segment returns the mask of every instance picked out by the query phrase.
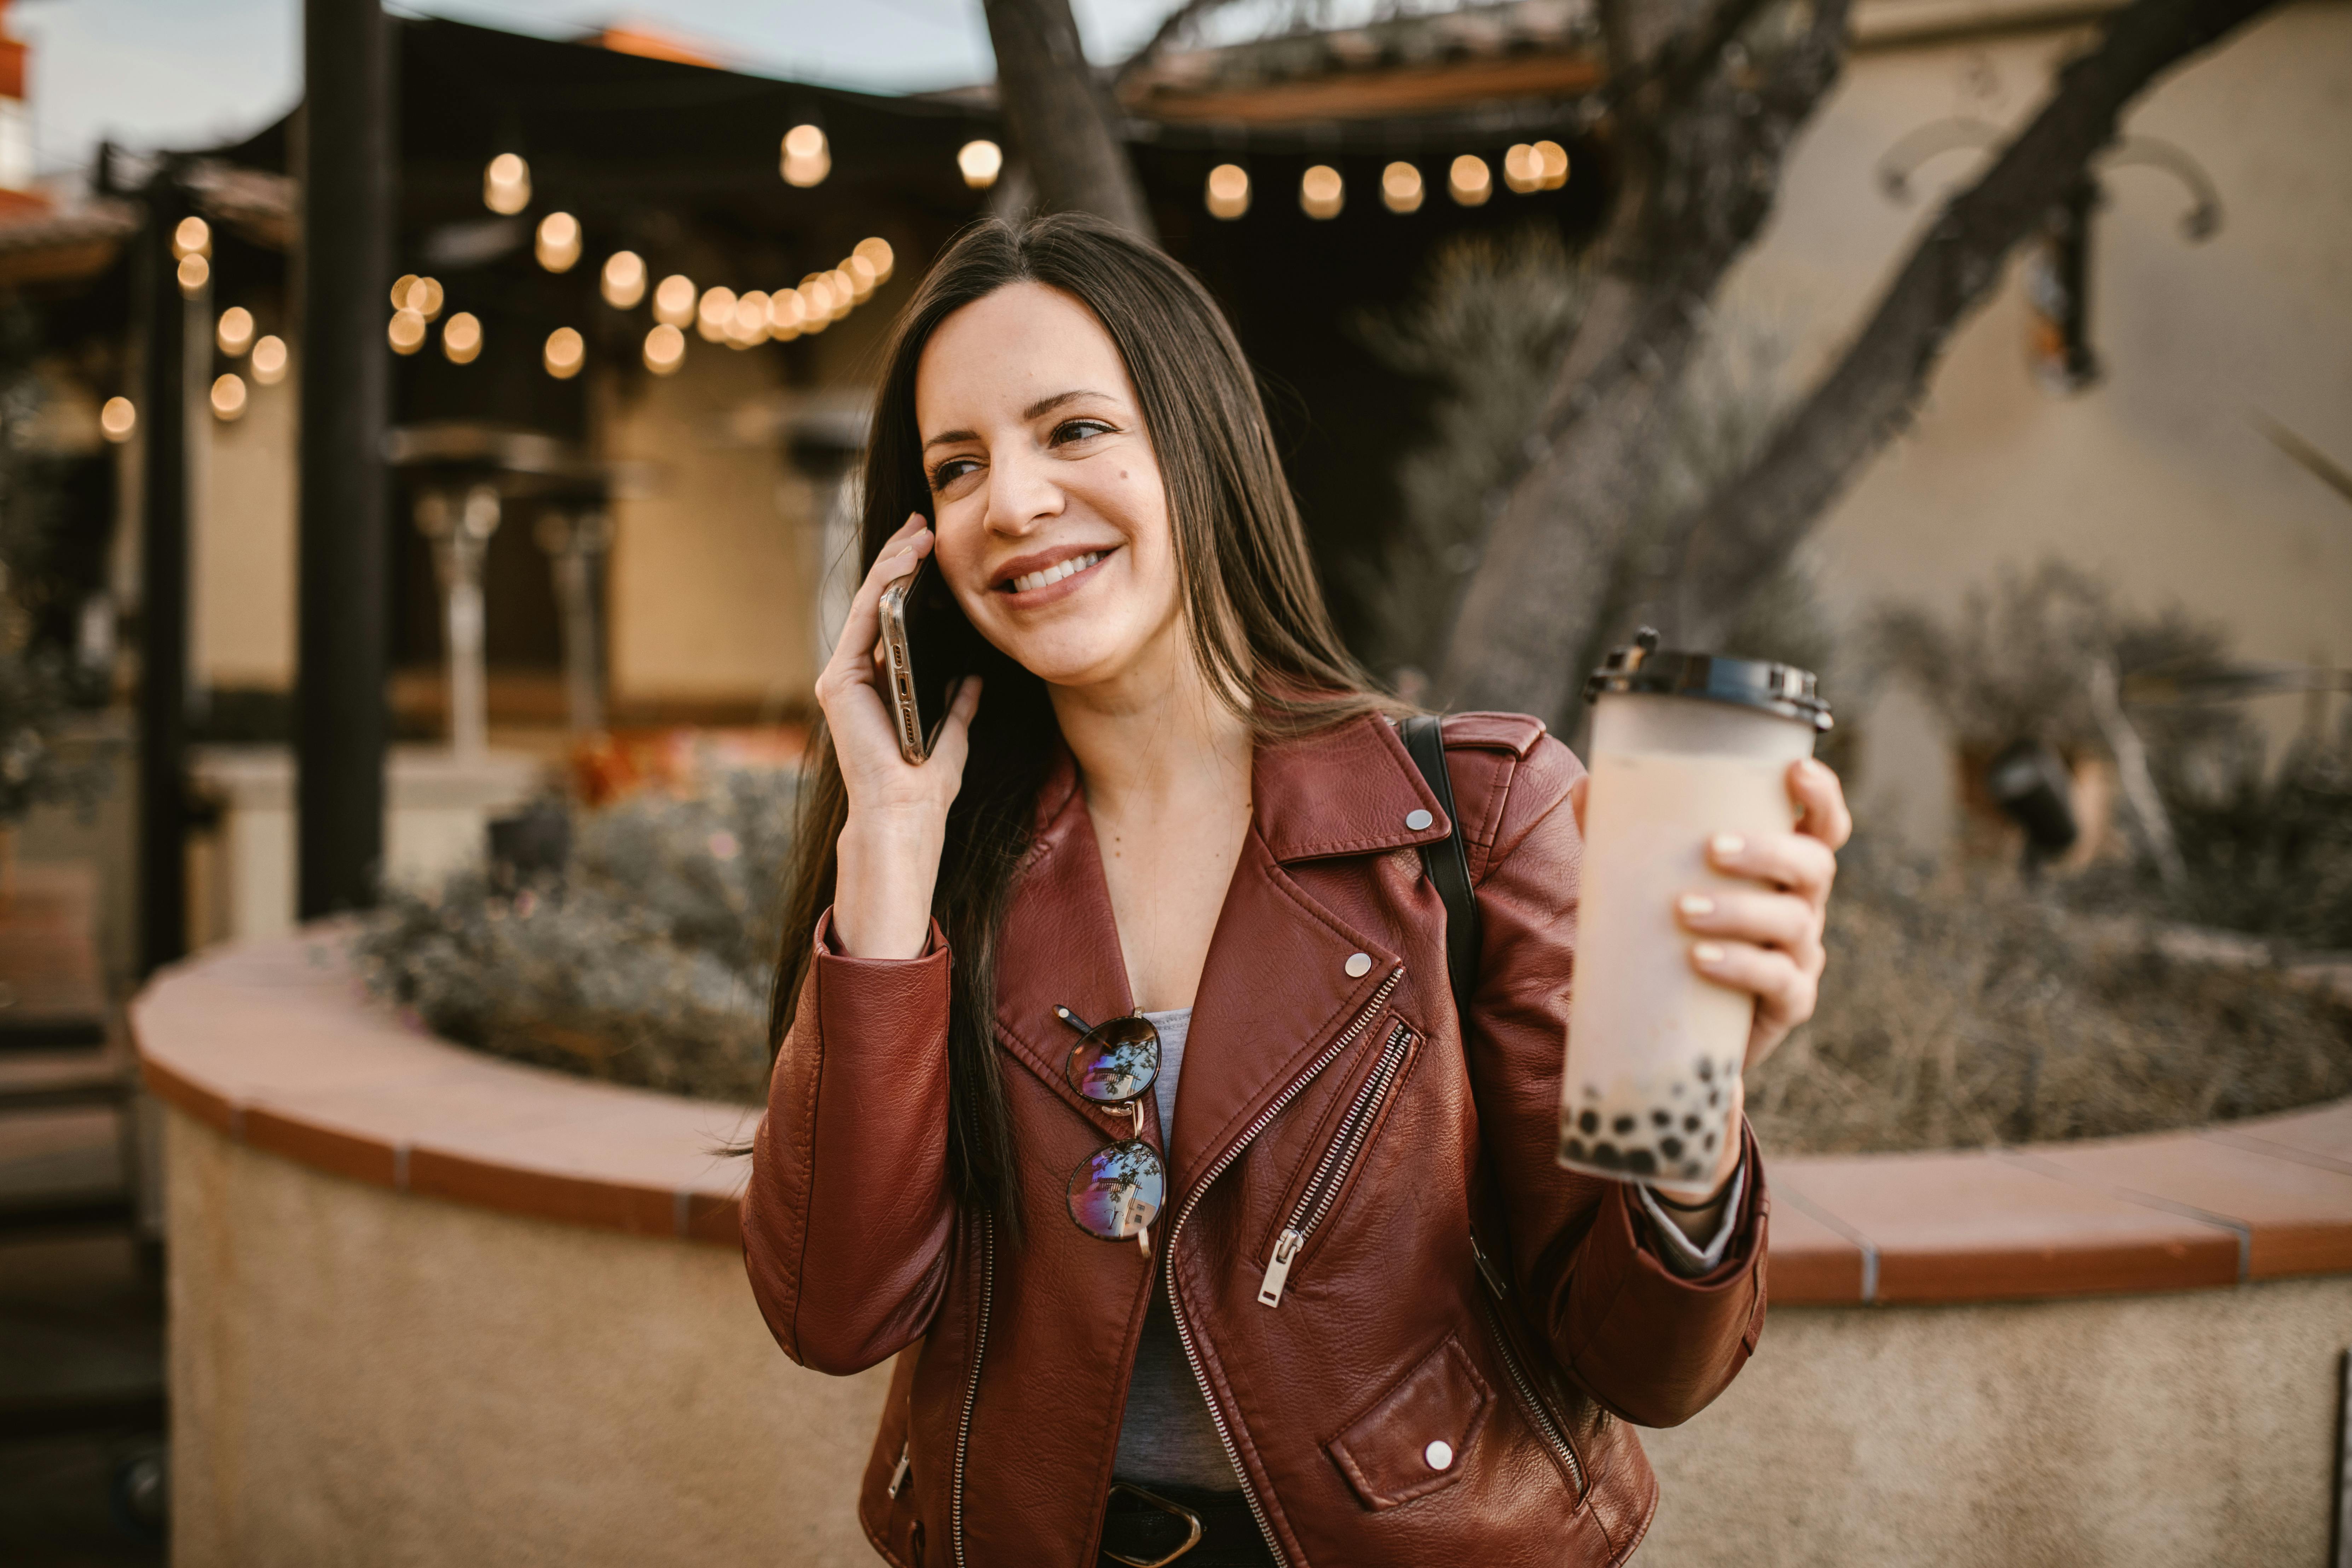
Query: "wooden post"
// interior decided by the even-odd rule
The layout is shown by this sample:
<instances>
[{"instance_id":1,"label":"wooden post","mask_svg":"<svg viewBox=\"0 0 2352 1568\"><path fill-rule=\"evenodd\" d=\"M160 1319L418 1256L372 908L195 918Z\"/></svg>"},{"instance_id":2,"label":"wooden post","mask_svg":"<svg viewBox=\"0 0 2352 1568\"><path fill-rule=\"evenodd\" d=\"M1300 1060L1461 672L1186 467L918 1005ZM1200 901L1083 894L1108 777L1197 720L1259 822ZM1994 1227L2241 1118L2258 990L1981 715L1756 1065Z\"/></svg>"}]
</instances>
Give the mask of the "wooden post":
<instances>
[{"instance_id":1,"label":"wooden post","mask_svg":"<svg viewBox=\"0 0 2352 1568\"><path fill-rule=\"evenodd\" d=\"M188 311L172 248L175 228L192 209L176 171L167 166L150 184L137 272L143 298L143 393L138 416L143 429L142 476L142 616L138 768L139 847L139 967L142 975L185 955L187 881L185 858L189 601L189 537L186 364Z\"/></svg>"}]
</instances>

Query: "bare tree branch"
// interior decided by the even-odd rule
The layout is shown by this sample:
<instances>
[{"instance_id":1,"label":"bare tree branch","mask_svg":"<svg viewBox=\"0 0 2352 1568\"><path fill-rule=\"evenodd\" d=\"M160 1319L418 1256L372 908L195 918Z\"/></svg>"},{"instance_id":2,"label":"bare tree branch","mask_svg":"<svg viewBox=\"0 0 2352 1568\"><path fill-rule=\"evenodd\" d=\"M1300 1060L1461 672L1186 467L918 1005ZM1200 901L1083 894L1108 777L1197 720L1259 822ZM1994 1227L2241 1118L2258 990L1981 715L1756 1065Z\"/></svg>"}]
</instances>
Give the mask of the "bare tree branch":
<instances>
[{"instance_id":1,"label":"bare tree branch","mask_svg":"<svg viewBox=\"0 0 2352 1568\"><path fill-rule=\"evenodd\" d=\"M1780 568L1870 457L1909 421L1952 332L1997 285L2005 258L2081 177L2089 160L2115 138L2119 114L2158 74L2214 44L2267 8L2274 0L2138 0L2114 16L2098 47L2066 66L2049 101L1974 185L1952 199L1916 248L1851 346L1753 466L1705 505L1685 593L1697 624L1678 631L1700 638L1716 633L1753 585Z\"/></svg>"},{"instance_id":2,"label":"bare tree branch","mask_svg":"<svg viewBox=\"0 0 2352 1568\"><path fill-rule=\"evenodd\" d=\"M1084 56L1069 0L984 0L1004 115L1013 144L1024 160L1044 208L1093 212L1147 239L1157 238L1140 187L1115 130L1115 108Z\"/></svg>"},{"instance_id":3,"label":"bare tree branch","mask_svg":"<svg viewBox=\"0 0 2352 1568\"><path fill-rule=\"evenodd\" d=\"M1596 618L1655 464L1660 410L1678 382L1724 272L1752 240L1773 206L1785 147L1835 80L1845 48L1847 0L1784 9L1790 24L1759 49L1754 68L1736 73L1712 68L1723 47L1717 44L1701 87L1655 123L1631 115L1616 123L1619 192L1599 249L1599 274L1587 311L1529 437L1528 465L1510 489L1457 615L1437 690L1458 706L1518 709L1549 719L1559 715L1573 685L1575 648ZM1724 0L1694 38L1712 36L1745 0Z\"/></svg>"}]
</instances>

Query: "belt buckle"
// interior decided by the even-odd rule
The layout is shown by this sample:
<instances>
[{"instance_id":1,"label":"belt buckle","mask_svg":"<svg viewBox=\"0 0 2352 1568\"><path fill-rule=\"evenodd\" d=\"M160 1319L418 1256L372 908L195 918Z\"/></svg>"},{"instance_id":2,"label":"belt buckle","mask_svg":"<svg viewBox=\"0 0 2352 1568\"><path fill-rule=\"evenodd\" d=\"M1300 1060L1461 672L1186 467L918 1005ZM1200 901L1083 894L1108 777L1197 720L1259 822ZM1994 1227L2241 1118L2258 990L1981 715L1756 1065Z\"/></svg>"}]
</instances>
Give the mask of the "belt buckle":
<instances>
[{"instance_id":1,"label":"belt buckle","mask_svg":"<svg viewBox=\"0 0 2352 1568\"><path fill-rule=\"evenodd\" d=\"M1172 1552L1162 1557L1150 1560L1127 1556L1105 1547L1102 1553L1128 1568L1162 1568L1186 1555L1201 1542L1204 1532L1203 1522L1199 1515L1171 1500L1128 1482L1114 1481L1109 1489L1113 1493L1123 1491L1185 1522L1191 1531L1188 1539Z\"/></svg>"}]
</instances>

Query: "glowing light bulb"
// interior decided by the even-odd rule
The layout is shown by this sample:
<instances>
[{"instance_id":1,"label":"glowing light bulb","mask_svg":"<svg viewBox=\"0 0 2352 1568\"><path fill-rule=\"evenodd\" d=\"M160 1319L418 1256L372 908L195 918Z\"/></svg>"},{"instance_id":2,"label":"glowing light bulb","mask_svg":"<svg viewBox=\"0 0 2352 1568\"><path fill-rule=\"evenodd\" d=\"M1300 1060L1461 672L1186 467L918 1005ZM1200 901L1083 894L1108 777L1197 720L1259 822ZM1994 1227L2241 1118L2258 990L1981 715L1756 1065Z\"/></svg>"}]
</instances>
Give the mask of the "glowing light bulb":
<instances>
[{"instance_id":1,"label":"glowing light bulb","mask_svg":"<svg viewBox=\"0 0 2352 1568\"><path fill-rule=\"evenodd\" d=\"M1513 144L1507 152L1503 163L1505 184L1515 194L1528 194L1542 188L1543 177L1542 159L1531 144Z\"/></svg>"},{"instance_id":2,"label":"glowing light bulb","mask_svg":"<svg viewBox=\"0 0 2352 1568\"><path fill-rule=\"evenodd\" d=\"M1321 220L1335 217L1344 205L1344 184L1338 171L1329 165L1316 164L1305 171L1300 182L1299 200L1302 210L1311 218Z\"/></svg>"},{"instance_id":3,"label":"glowing light bulb","mask_svg":"<svg viewBox=\"0 0 2352 1568\"><path fill-rule=\"evenodd\" d=\"M730 345L739 349L747 349L767 341L770 335L768 321L769 299L765 292L750 289L738 298L726 323L726 337Z\"/></svg>"},{"instance_id":4,"label":"glowing light bulb","mask_svg":"<svg viewBox=\"0 0 2352 1568\"><path fill-rule=\"evenodd\" d=\"M478 319L469 312L454 313L444 325L442 336L443 353L451 363L460 364L470 363L479 355L483 342L483 334Z\"/></svg>"},{"instance_id":5,"label":"glowing light bulb","mask_svg":"<svg viewBox=\"0 0 2352 1568\"><path fill-rule=\"evenodd\" d=\"M860 241L855 248L856 254L866 258L875 268L877 283L887 282L894 270L895 258L892 247L887 241L877 237L870 237Z\"/></svg>"},{"instance_id":6,"label":"glowing light bulb","mask_svg":"<svg viewBox=\"0 0 2352 1568\"><path fill-rule=\"evenodd\" d=\"M413 310L404 309L394 312L387 327L387 339L394 353L404 356L414 354L424 343L426 332L425 320L421 313Z\"/></svg>"},{"instance_id":7,"label":"glowing light bulb","mask_svg":"<svg viewBox=\"0 0 2352 1568\"><path fill-rule=\"evenodd\" d=\"M395 310L409 308L408 292L419 280L415 274L405 274L395 279L390 290L390 302Z\"/></svg>"},{"instance_id":8,"label":"glowing light bulb","mask_svg":"<svg viewBox=\"0 0 2352 1568\"><path fill-rule=\"evenodd\" d=\"M445 303L445 294L442 284L431 277L418 277L409 290L407 308L416 311L428 322L437 318Z\"/></svg>"},{"instance_id":9,"label":"glowing light bulb","mask_svg":"<svg viewBox=\"0 0 2352 1568\"><path fill-rule=\"evenodd\" d=\"M234 374L226 374L216 378L210 390L210 403L215 416L223 422L233 422L241 417L247 405L247 389L243 378Z\"/></svg>"},{"instance_id":10,"label":"glowing light bulb","mask_svg":"<svg viewBox=\"0 0 2352 1568\"><path fill-rule=\"evenodd\" d=\"M1004 161L1002 148L993 141L978 139L961 145L956 155L958 167L967 186L975 189L985 189L993 185L1001 173Z\"/></svg>"},{"instance_id":11,"label":"glowing light bulb","mask_svg":"<svg viewBox=\"0 0 2352 1568\"><path fill-rule=\"evenodd\" d=\"M658 322L676 327L685 327L694 320L697 301L697 291L691 279L675 274L664 279L655 292L654 314Z\"/></svg>"},{"instance_id":12,"label":"glowing light bulb","mask_svg":"<svg viewBox=\"0 0 2352 1568\"><path fill-rule=\"evenodd\" d=\"M108 441L114 444L121 444L128 440L135 430L137 419L135 405L126 397L119 395L109 398L101 407L100 418L101 433Z\"/></svg>"},{"instance_id":13,"label":"glowing light bulb","mask_svg":"<svg viewBox=\"0 0 2352 1568\"><path fill-rule=\"evenodd\" d=\"M1570 178L1570 167L1569 155L1561 144L1549 141L1539 141L1532 146L1538 160L1541 172L1540 189L1559 189Z\"/></svg>"},{"instance_id":14,"label":"glowing light bulb","mask_svg":"<svg viewBox=\"0 0 2352 1568\"><path fill-rule=\"evenodd\" d=\"M577 218L565 211L547 214L538 227L535 247L536 258L545 270L559 274L568 271L579 259L582 250L582 229Z\"/></svg>"},{"instance_id":15,"label":"glowing light bulb","mask_svg":"<svg viewBox=\"0 0 2352 1568\"><path fill-rule=\"evenodd\" d=\"M644 343L643 355L646 366L656 375L667 375L675 373L683 363L687 346L684 335L674 323L663 322L649 330Z\"/></svg>"},{"instance_id":16,"label":"glowing light bulb","mask_svg":"<svg viewBox=\"0 0 2352 1568\"><path fill-rule=\"evenodd\" d=\"M829 274L813 274L802 280L799 290L811 319L806 331L819 331L836 316L834 284Z\"/></svg>"},{"instance_id":17,"label":"glowing light bulb","mask_svg":"<svg viewBox=\"0 0 2352 1568\"><path fill-rule=\"evenodd\" d=\"M250 366L255 381L263 385L275 384L284 377L289 364L289 351L283 340L274 335L265 335L256 342L252 349Z\"/></svg>"},{"instance_id":18,"label":"glowing light bulb","mask_svg":"<svg viewBox=\"0 0 2352 1568\"><path fill-rule=\"evenodd\" d=\"M737 302L734 291L723 286L714 286L701 294L697 314L696 330L706 342L723 342Z\"/></svg>"},{"instance_id":19,"label":"glowing light bulb","mask_svg":"<svg viewBox=\"0 0 2352 1568\"><path fill-rule=\"evenodd\" d=\"M1414 212L1423 205L1424 193L1423 176L1412 163L1400 161L1389 163L1383 171L1381 178L1381 194L1384 205L1391 212L1404 214Z\"/></svg>"},{"instance_id":20,"label":"glowing light bulb","mask_svg":"<svg viewBox=\"0 0 2352 1568\"><path fill-rule=\"evenodd\" d=\"M1247 171L1238 164L1225 163L1214 167L1206 178L1205 205L1211 216L1224 220L1237 219L1247 212L1251 199L1251 182Z\"/></svg>"},{"instance_id":21,"label":"glowing light bulb","mask_svg":"<svg viewBox=\"0 0 2352 1568\"><path fill-rule=\"evenodd\" d=\"M648 271L642 258L634 251L621 250L609 257L603 268L601 285L603 297L609 305L623 310L634 308L645 296Z\"/></svg>"},{"instance_id":22,"label":"glowing light bulb","mask_svg":"<svg viewBox=\"0 0 2352 1568\"><path fill-rule=\"evenodd\" d=\"M205 257L200 253L191 252L181 258L176 268L177 281L184 295L192 298L201 293L210 280L210 266Z\"/></svg>"},{"instance_id":23,"label":"glowing light bulb","mask_svg":"<svg viewBox=\"0 0 2352 1568\"><path fill-rule=\"evenodd\" d=\"M856 303L855 282L846 272L836 268L825 275L831 282L834 289L834 306L831 313L833 320L839 320L846 316Z\"/></svg>"},{"instance_id":24,"label":"glowing light bulb","mask_svg":"<svg viewBox=\"0 0 2352 1568\"><path fill-rule=\"evenodd\" d=\"M255 333L255 322L250 311L242 307L232 307L221 314L216 324L215 342L220 353L230 358L241 357L251 347Z\"/></svg>"},{"instance_id":25,"label":"glowing light bulb","mask_svg":"<svg viewBox=\"0 0 2352 1568\"><path fill-rule=\"evenodd\" d=\"M518 154L508 153L494 157L485 168L483 201L489 209L503 216L510 216L520 212L530 205L531 191L530 174L527 163Z\"/></svg>"},{"instance_id":26,"label":"glowing light bulb","mask_svg":"<svg viewBox=\"0 0 2352 1568\"><path fill-rule=\"evenodd\" d=\"M1448 179L1449 193L1457 204L1466 206L1482 205L1492 195L1492 181L1488 165L1475 155L1465 154L1455 158L1450 166Z\"/></svg>"},{"instance_id":27,"label":"glowing light bulb","mask_svg":"<svg viewBox=\"0 0 2352 1568\"><path fill-rule=\"evenodd\" d=\"M211 230L206 221L202 217L191 216L184 218L174 226L171 247L175 259L183 259L191 255L209 256L212 248Z\"/></svg>"},{"instance_id":28,"label":"glowing light bulb","mask_svg":"<svg viewBox=\"0 0 2352 1568\"><path fill-rule=\"evenodd\" d=\"M873 265L863 257L854 254L845 259L837 270L850 279L854 302L863 303L870 298L877 281L877 277Z\"/></svg>"},{"instance_id":29,"label":"glowing light bulb","mask_svg":"<svg viewBox=\"0 0 2352 1568\"><path fill-rule=\"evenodd\" d=\"M783 138L781 171L784 181L799 189L812 187L821 183L829 174L831 165L829 145L824 132L815 125L804 123L793 128Z\"/></svg>"},{"instance_id":30,"label":"glowing light bulb","mask_svg":"<svg viewBox=\"0 0 2352 1568\"><path fill-rule=\"evenodd\" d=\"M548 373L557 379L569 379L578 374L584 363L584 341L577 331L569 327L560 327L550 333L543 349L543 364Z\"/></svg>"},{"instance_id":31,"label":"glowing light bulb","mask_svg":"<svg viewBox=\"0 0 2352 1568\"><path fill-rule=\"evenodd\" d=\"M791 341L801 334L809 313L804 300L797 289L782 289L769 294L767 303L769 330L772 337L779 341Z\"/></svg>"}]
</instances>

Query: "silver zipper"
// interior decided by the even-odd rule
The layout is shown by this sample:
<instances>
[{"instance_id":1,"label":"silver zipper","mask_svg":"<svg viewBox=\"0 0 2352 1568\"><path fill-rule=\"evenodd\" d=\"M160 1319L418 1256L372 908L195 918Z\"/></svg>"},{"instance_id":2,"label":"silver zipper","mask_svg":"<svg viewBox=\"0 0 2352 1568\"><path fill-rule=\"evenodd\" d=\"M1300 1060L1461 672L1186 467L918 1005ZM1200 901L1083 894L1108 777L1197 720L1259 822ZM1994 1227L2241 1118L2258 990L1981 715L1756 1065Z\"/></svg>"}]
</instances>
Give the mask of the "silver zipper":
<instances>
[{"instance_id":1,"label":"silver zipper","mask_svg":"<svg viewBox=\"0 0 2352 1568\"><path fill-rule=\"evenodd\" d=\"M963 1503L969 1439L989 1330L992 1291L993 1215L982 1214L983 1257L982 1291L972 1365L960 1418L954 1460L951 1496L951 1531L954 1558L959 1568L965 1564Z\"/></svg>"},{"instance_id":2,"label":"silver zipper","mask_svg":"<svg viewBox=\"0 0 2352 1568\"><path fill-rule=\"evenodd\" d=\"M1286 1568L1287 1563L1259 1500L1245 1473L1227 1423L1210 1389L1175 1283L1174 1251L1185 1223L1213 1180L1230 1166L1260 1131L1368 1026L1405 973L1399 966L1385 979L1360 1016L1318 1057L1311 1066L1248 1125L1236 1141L1193 1187L1170 1232L1167 1246L1168 1293L1182 1348L1244 1498L1278 1568Z\"/></svg>"},{"instance_id":3,"label":"silver zipper","mask_svg":"<svg viewBox=\"0 0 2352 1568\"><path fill-rule=\"evenodd\" d=\"M1369 1137L1371 1123L1403 1063L1411 1040L1411 1033L1401 1022L1392 1032L1379 1060L1360 1089L1277 1238L1256 1300L1263 1307L1278 1308L1291 1266L1305 1243L1328 1215Z\"/></svg>"},{"instance_id":4,"label":"silver zipper","mask_svg":"<svg viewBox=\"0 0 2352 1568\"><path fill-rule=\"evenodd\" d=\"M911 1470L910 1437L903 1447L890 1478L887 1491L887 1498L894 1500L898 1498L909 1479Z\"/></svg>"},{"instance_id":5,"label":"silver zipper","mask_svg":"<svg viewBox=\"0 0 2352 1568\"><path fill-rule=\"evenodd\" d=\"M1507 1334L1497 1319L1493 1305L1482 1300L1481 1305L1487 1317L1490 1333L1522 1403L1538 1428L1540 1436L1567 1471L1580 1500L1587 1488L1580 1461L1542 1404L1513 1350Z\"/></svg>"}]
</instances>

